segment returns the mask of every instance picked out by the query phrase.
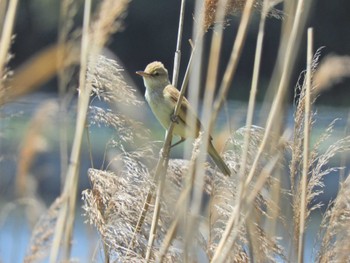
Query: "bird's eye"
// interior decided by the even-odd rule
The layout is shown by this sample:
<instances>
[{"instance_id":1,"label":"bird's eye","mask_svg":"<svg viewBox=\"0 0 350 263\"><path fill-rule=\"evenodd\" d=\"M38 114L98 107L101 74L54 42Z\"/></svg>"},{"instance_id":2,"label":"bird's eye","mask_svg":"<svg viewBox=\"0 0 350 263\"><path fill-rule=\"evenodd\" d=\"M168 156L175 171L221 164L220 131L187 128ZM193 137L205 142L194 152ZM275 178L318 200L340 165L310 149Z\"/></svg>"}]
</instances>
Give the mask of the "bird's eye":
<instances>
[{"instance_id":1,"label":"bird's eye","mask_svg":"<svg viewBox=\"0 0 350 263\"><path fill-rule=\"evenodd\" d=\"M155 76L159 76L159 72L157 71L156 71L151 75Z\"/></svg>"}]
</instances>

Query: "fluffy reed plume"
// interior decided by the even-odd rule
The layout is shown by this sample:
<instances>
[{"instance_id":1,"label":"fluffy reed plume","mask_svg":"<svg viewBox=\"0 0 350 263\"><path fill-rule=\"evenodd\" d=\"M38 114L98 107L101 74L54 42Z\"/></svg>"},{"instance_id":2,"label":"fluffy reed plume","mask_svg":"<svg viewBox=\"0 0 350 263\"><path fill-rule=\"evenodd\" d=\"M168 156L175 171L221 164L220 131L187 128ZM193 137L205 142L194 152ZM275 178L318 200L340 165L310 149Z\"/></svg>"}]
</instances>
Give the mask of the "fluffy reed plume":
<instances>
[{"instance_id":1,"label":"fluffy reed plume","mask_svg":"<svg viewBox=\"0 0 350 263\"><path fill-rule=\"evenodd\" d=\"M316 210L323 206L323 204L315 201L317 197L323 193L325 185L324 184L324 177L328 175L333 172L337 172L342 167L327 167L331 159L337 154L350 150L350 136L341 139L330 145L327 150L323 154L319 147L323 143L327 143L326 139L330 136L333 130L334 121L332 122L321 137L319 139L314 146L310 155L309 171L309 175L307 189L307 196L306 200L308 209L306 211L306 219L308 219L312 211ZM297 232L299 228L298 222L300 222L300 203L301 189L300 184L296 184L296 191L293 196L294 200L293 199L294 220L296 223L295 228L295 232ZM301 172L299 169L298 176L300 176Z\"/></svg>"},{"instance_id":2,"label":"fluffy reed plume","mask_svg":"<svg viewBox=\"0 0 350 263\"><path fill-rule=\"evenodd\" d=\"M297 105L294 114L294 125L293 140L291 148L292 152L292 159L289 165L290 174L291 182L291 188L292 194L295 194L294 190L298 169L302 166L303 154L303 142L304 134L305 100L305 92L306 84L305 79L306 73L305 71L301 73L295 89L295 96L294 98ZM321 54L321 48L315 54L313 60L312 71L312 75L314 74L318 65ZM311 127L313 117L311 113L310 119L308 123ZM314 96L311 104L315 102L317 96ZM311 89L314 90L314 85Z\"/></svg>"},{"instance_id":3,"label":"fluffy reed plume","mask_svg":"<svg viewBox=\"0 0 350 263\"><path fill-rule=\"evenodd\" d=\"M230 0L226 1L216 0L206 0L204 7L204 29L206 30L210 28L213 24L217 22L221 23L225 21L216 21L216 13L218 9L218 3L222 4L225 2L226 4L224 8L225 12L225 17L232 15L236 15L242 12L246 4L247 0ZM275 18L279 19L283 18L283 12L279 10L274 8L275 5L283 1L284 0L268 0L268 11L267 15ZM264 0L254 0L254 7L257 11L262 12L263 10L263 4Z\"/></svg>"},{"instance_id":4,"label":"fluffy reed plume","mask_svg":"<svg viewBox=\"0 0 350 263\"><path fill-rule=\"evenodd\" d=\"M146 105L137 96L136 90L127 83L123 75L124 69L120 66L116 60L109 59L102 55L99 55L94 62L88 64L87 80L92 86L92 92L91 96L95 96L98 99L107 102L111 109L104 109L93 105L89 106L89 124L93 125L109 127L113 128L117 132L119 141L128 142L129 145L146 141L149 135L149 130L137 119L142 119L143 110L139 110Z\"/></svg>"},{"instance_id":5,"label":"fluffy reed plume","mask_svg":"<svg viewBox=\"0 0 350 263\"><path fill-rule=\"evenodd\" d=\"M108 171L89 169L89 177L92 183L92 188L83 192L84 208L89 222L95 225L108 249L111 259L121 259L133 262L138 261L142 262L143 256L147 249L147 241L152 218L153 206L147 214L144 223L139 231L135 231L136 224L149 188L153 186L153 179L149 171L149 158L156 160L152 152L136 151L127 152L120 143L117 154L110 154L111 161ZM222 227L226 222L232 210L236 195L237 178L228 178L207 167L203 194L210 198L210 205L203 212L203 218L199 221L206 226L195 235L195 241L193 245L205 253L205 259L209 260L219 241L223 231ZM175 216L176 207L185 205L177 203L180 195L184 188L185 176L188 176L189 161L171 159L169 163L163 198L161 202L161 209L157 234L152 252L152 258L157 256L158 250L166 232ZM278 243L277 238L270 237L263 228L256 226L254 235L258 236L261 244L259 248L260 258L269 259L278 257L284 258L282 250ZM184 234L179 227L165 256L165 262L182 261L183 254ZM243 227L240 231L240 238L229 257L234 262L248 262L249 256L246 251L247 242L247 233ZM253 156L263 131L260 127L252 127L252 143L249 153ZM259 196L255 202L255 210L262 217L266 218L264 210L266 206L268 197ZM242 148L244 127L232 136L234 142L229 146L235 149ZM240 151L225 152L226 160L230 166L237 167ZM134 242L130 245L133 235L136 235ZM267 161L269 153L265 153ZM210 217L205 216L208 212ZM209 230L209 234L205 228Z\"/></svg>"},{"instance_id":6,"label":"fluffy reed plume","mask_svg":"<svg viewBox=\"0 0 350 263\"><path fill-rule=\"evenodd\" d=\"M331 144L326 151L322 152L320 145L326 144L333 131L334 124L336 120L334 120L317 140L311 148L308 169L308 174L306 196L306 206L305 220L307 221L312 211L321 207L324 204L320 203L314 202L319 195L322 194L325 186L323 181L325 176L340 169L340 167L328 167L330 160L337 154L350 150L350 136L345 137ZM303 84L297 87L299 95L298 105L295 111L294 120L294 138L291 145L292 157L289 167L290 171L291 191L294 220L294 238L298 237L299 226L301 213L300 205L301 199L301 183L300 179L302 174L303 150L303 145L304 135L303 130L305 106L305 91L306 85L304 80ZM312 68L312 77L315 73L317 68L320 55L320 50L318 50L314 57ZM315 124L315 111L310 116L308 123L311 129ZM311 91L314 91L317 87L313 86ZM316 96L314 96L312 103L316 101Z\"/></svg>"},{"instance_id":7,"label":"fluffy reed plume","mask_svg":"<svg viewBox=\"0 0 350 263\"><path fill-rule=\"evenodd\" d=\"M323 90L327 89L340 82L345 78L350 76L350 56L344 56L330 55L325 57L321 63L314 76L314 81L316 89L316 93L322 92Z\"/></svg>"},{"instance_id":8,"label":"fluffy reed plume","mask_svg":"<svg viewBox=\"0 0 350 263\"><path fill-rule=\"evenodd\" d=\"M66 178L63 189L62 196L67 196L58 217L58 223L55 230L55 234L51 250L50 257L50 262L56 262L59 256L61 250L65 260L69 260L72 245L71 240L73 235L73 231L75 215L74 211L76 206L76 196L79 178L79 170L80 156L83 140L82 140L92 88L92 83L87 80L88 58L92 59L90 63L95 63L97 57L103 48L111 34L120 29L120 23L127 8L129 1L125 1L105 0L99 4L97 12L95 14L96 18L92 21L90 15L92 1L85 1L82 34L79 80L79 92L77 113L76 128L70 158L70 162L67 168Z\"/></svg>"},{"instance_id":9,"label":"fluffy reed plume","mask_svg":"<svg viewBox=\"0 0 350 263\"><path fill-rule=\"evenodd\" d=\"M317 256L317 262L323 263L330 262L350 262L350 256L349 252L350 248L350 242L349 244L350 234L349 230L350 228L350 206L349 208L350 200L350 176L348 176L346 180L340 185L340 189L336 198L329 207L323 219L321 224L323 236L321 246Z\"/></svg>"},{"instance_id":10,"label":"fluffy reed plume","mask_svg":"<svg viewBox=\"0 0 350 263\"><path fill-rule=\"evenodd\" d=\"M138 106L144 103L139 100L135 94L136 90L126 82L123 75L124 69L120 66L116 60L110 59L102 55L98 55L94 60L88 63L87 81L92 84L93 88L92 90L94 95L103 100L109 103L124 104Z\"/></svg>"},{"instance_id":11,"label":"fluffy reed plume","mask_svg":"<svg viewBox=\"0 0 350 263\"><path fill-rule=\"evenodd\" d=\"M33 230L27 252L23 262L27 263L36 262L40 262L47 257L50 248L53 235L54 231L54 227L56 223L58 212L62 204L62 200L58 198L52 203L50 207L40 218L37 222Z\"/></svg>"},{"instance_id":12,"label":"fluffy reed plume","mask_svg":"<svg viewBox=\"0 0 350 263\"><path fill-rule=\"evenodd\" d=\"M269 191L271 180L275 180L272 173L263 191L259 192L258 197L254 200L252 216L246 217L249 210L244 206L241 211L241 217L247 219L238 230L238 237L234 245L229 254L228 262L247 262L253 258L259 262L273 261L277 258L285 259L285 251L279 243L278 237L270 236L263 226L270 218L267 212L267 206L273 206L277 207L277 204L268 193ZM210 254L214 253L217 248L218 243L222 237L224 229L223 227L227 222L233 211L237 201L237 189L240 180L244 180L247 178L235 178L231 179L215 176L213 180L210 209L210 239L209 248ZM248 131L244 126L232 134L230 143L227 146L231 149L226 151L224 155L229 165L238 169L240 158L243 150L244 140L244 134ZM252 126L250 131L251 135L251 139L248 150L248 157L247 170L245 174L249 173L254 157L263 137L264 129L256 126ZM257 171L262 170L267 163L271 160L272 156L282 150L277 149L270 149L264 152L263 157L259 163ZM254 192L255 178L259 173L257 173L249 187L250 191ZM283 150L280 154L283 156ZM283 220L281 216L280 220Z\"/></svg>"},{"instance_id":13,"label":"fluffy reed plume","mask_svg":"<svg viewBox=\"0 0 350 263\"><path fill-rule=\"evenodd\" d=\"M105 109L95 106L89 106L89 121L90 125L95 125L99 126L110 127L116 130L118 135L118 139L123 142L127 142L130 143L134 142L138 139L146 139L149 132L143 125L143 124L132 119L128 116L121 114L116 115L109 109Z\"/></svg>"},{"instance_id":14,"label":"fluffy reed plume","mask_svg":"<svg viewBox=\"0 0 350 263\"><path fill-rule=\"evenodd\" d=\"M135 141L137 131L133 124L142 125L124 112L90 106L90 124L102 125L114 128L119 135L107 143L109 163L104 170L90 169L88 175L91 181L92 188L83 192L84 208L89 222L95 225L108 252L109 259L136 262L144 262L154 207L151 205L139 230L135 228L149 189L155 187L152 175L156 159L154 147L150 141L143 147L130 148L127 144ZM305 101L305 82L297 86L298 102L294 117L294 137L292 141L275 144L274 148L266 148L261 156L254 176L246 189L257 196L249 203L243 202L240 214L240 223L235 231L237 237L226 259L231 262L269 262L288 261L290 251L282 245L281 237L290 236L297 239L300 219L300 180L302 172L302 156ZM227 178L207 167L203 192L209 199L198 222L201 226L194 233L192 246L203 255L201 260L210 260L217 249L227 223L237 203L237 187L245 178L251 169L258 148L264 136L265 129L252 125L250 132L251 138L248 150L247 164L243 178L232 177ZM309 175L306 200L307 204L306 220L312 211L323 205L314 201L322 193L324 186L323 180L326 175L339 169L338 167L327 167L328 163L335 154L350 150L350 137L346 137L334 143L323 152L321 146L326 143L332 132L334 123L332 122L322 135L314 144L310 153ZM151 262L157 258L160 246L166 237L167 232L177 215L178 201L186 186L185 182L192 163L184 160L170 160L165 183L155 241L151 251ZM101 57L97 61L97 71L88 71L89 80L94 85L94 94L99 98L109 102L121 103L125 97L126 105L143 106L127 85L119 91L124 95L114 94L117 89L111 84L119 81L112 79L122 72L114 61ZM244 127L232 133L223 157L232 170L239 170L245 134L248 130ZM162 258L166 262L183 261L186 241L181 222L178 224L165 253ZM274 156L278 156L278 166L268 175L265 185L257 189L260 172L270 163ZM282 172L289 167L291 189L284 189ZM320 51L315 54L312 72L316 72ZM291 159L286 166L285 149L291 149ZM290 206L275 199L274 190L284 202L290 202ZM289 208L292 209L292 221L285 218ZM283 226L284 231L268 228L272 225ZM308 122L310 126L315 125L314 113ZM193 150L193 157L197 154L199 138ZM325 236L324 247L331 245ZM270 134L270 140L281 141ZM185 211L184 218L191 211ZM141 125L142 132L147 129Z\"/></svg>"}]
</instances>

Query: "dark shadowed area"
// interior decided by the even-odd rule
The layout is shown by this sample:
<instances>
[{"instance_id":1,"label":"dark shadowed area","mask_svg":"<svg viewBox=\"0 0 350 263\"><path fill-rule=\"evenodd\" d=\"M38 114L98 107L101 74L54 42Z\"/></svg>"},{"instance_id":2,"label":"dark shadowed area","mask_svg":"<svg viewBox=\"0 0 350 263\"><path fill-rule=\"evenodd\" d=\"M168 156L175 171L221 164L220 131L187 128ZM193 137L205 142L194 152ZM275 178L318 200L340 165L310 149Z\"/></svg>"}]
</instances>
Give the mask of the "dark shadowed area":
<instances>
[{"instance_id":1,"label":"dark shadowed area","mask_svg":"<svg viewBox=\"0 0 350 263\"><path fill-rule=\"evenodd\" d=\"M166 1L158 0L148 1L136 0L131 1L127 16L125 20L124 31L115 35L110 41L108 46L111 52L115 53L124 65L126 70L135 81L139 89L143 91L142 81L134 75L134 71L142 69L151 61L160 60L172 71L178 23L178 12L180 5L180 1ZM57 25L59 21L59 14L60 6L59 1L37 1L25 1L20 3L15 30L16 36L12 51L15 55L13 62L13 66L19 65L42 48L51 44L57 40ZM306 27L313 27L315 34L315 49L323 47L322 57L331 54L345 55L350 53L350 17L347 12L350 8L350 2L346 0L329 1L325 0L316 0L314 4ZM242 58L229 95L230 99L246 101L248 98L254 58L256 35L258 28L259 15L257 12L251 23ZM274 67L277 50L279 44L281 21L273 18L268 19L262 62L261 80L258 97L262 101ZM321 95L317 102L335 106L349 106L350 80L346 79L330 90ZM239 20L239 17L231 17L230 24L225 31L225 38L222 53L222 61L221 74L232 47L232 41L235 37ZM306 32L304 38L290 87L290 95L294 94L293 89L300 73L306 66ZM184 40L190 39L192 34L193 12L193 1L187 1L187 10L185 19ZM188 42L184 41L183 46L183 61L181 69L183 75L191 46ZM48 85L43 89L48 92L54 92L56 85ZM208 53L209 44L208 40L203 56Z\"/></svg>"}]
</instances>

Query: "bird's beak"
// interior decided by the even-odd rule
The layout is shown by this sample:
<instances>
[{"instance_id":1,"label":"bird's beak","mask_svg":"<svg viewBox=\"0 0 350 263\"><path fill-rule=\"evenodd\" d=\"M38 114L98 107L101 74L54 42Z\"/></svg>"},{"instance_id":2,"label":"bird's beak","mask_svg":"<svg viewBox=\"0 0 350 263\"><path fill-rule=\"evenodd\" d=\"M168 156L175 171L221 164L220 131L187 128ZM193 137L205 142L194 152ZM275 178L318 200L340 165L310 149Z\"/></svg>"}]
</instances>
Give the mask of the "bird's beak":
<instances>
[{"instance_id":1,"label":"bird's beak","mask_svg":"<svg viewBox=\"0 0 350 263\"><path fill-rule=\"evenodd\" d=\"M148 77L149 75L149 74L143 71L136 71L136 75L137 74L143 77Z\"/></svg>"}]
</instances>

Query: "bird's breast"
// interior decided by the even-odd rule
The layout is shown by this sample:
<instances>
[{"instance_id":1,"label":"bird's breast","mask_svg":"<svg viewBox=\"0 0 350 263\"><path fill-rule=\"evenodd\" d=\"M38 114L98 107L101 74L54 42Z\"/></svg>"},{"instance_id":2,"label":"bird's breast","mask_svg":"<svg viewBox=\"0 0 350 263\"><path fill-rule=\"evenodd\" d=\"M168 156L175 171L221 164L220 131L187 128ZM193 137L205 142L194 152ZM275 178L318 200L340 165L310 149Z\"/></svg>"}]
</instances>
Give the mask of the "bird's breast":
<instances>
[{"instance_id":1,"label":"bird's breast","mask_svg":"<svg viewBox=\"0 0 350 263\"><path fill-rule=\"evenodd\" d=\"M155 116L165 129L169 128L170 122L170 118L173 113L174 109L174 105L171 101L164 97L162 93L154 92L148 92L148 90L146 90L145 97L152 111Z\"/></svg>"}]
</instances>

